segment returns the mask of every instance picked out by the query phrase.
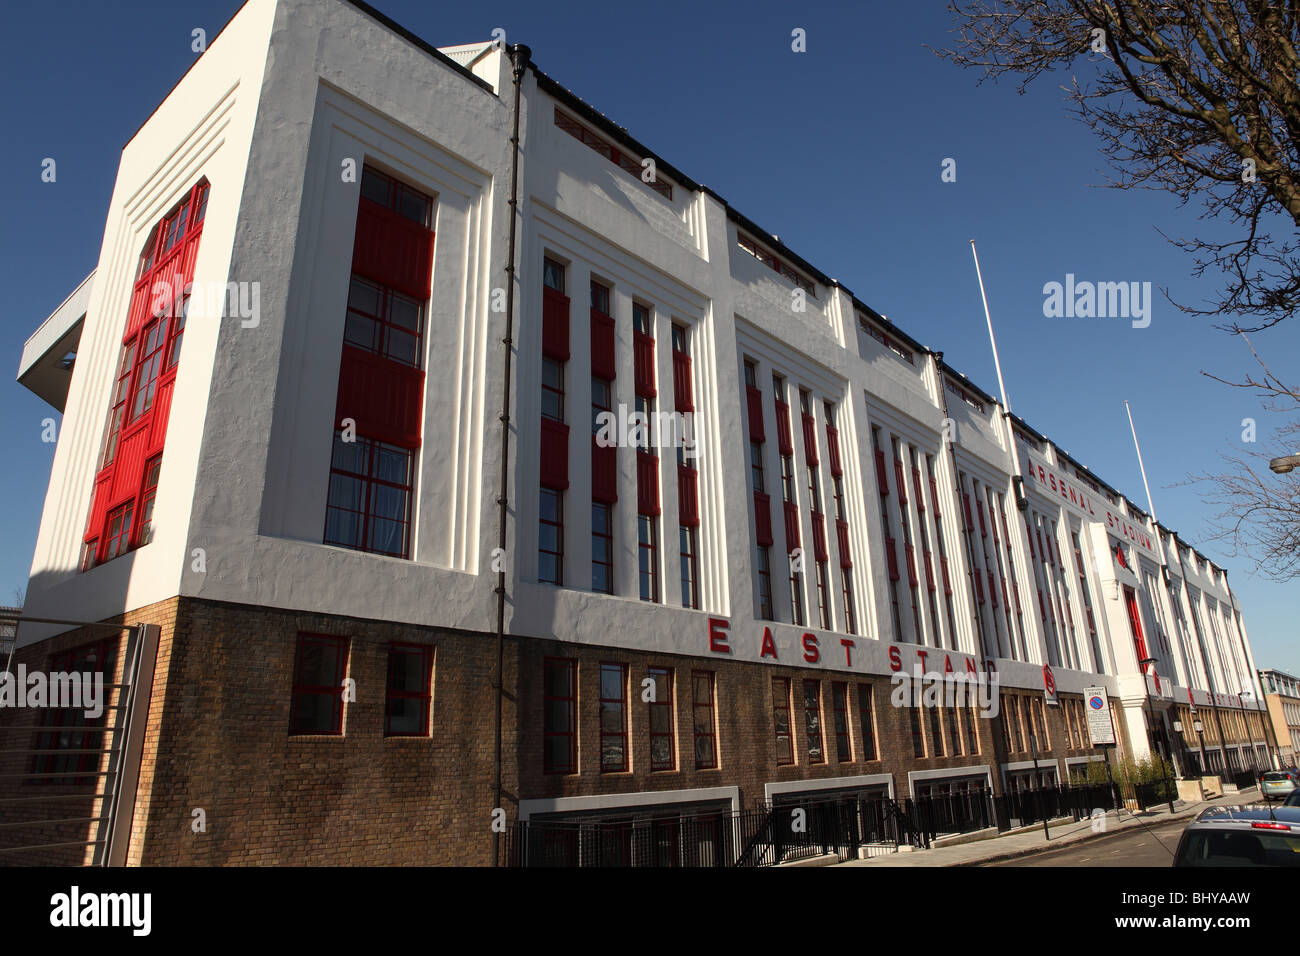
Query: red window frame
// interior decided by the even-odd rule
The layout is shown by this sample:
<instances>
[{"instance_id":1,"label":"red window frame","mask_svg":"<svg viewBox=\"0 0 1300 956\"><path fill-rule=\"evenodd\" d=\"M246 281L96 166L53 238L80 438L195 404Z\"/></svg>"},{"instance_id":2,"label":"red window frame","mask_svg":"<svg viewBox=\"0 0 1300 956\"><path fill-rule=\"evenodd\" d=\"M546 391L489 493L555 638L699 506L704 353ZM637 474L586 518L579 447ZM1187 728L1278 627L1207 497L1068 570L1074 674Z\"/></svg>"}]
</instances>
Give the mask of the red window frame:
<instances>
[{"instance_id":1,"label":"red window frame","mask_svg":"<svg viewBox=\"0 0 1300 956\"><path fill-rule=\"evenodd\" d=\"M292 675L289 734L293 736L319 735L332 736L342 735L343 713L342 689L348 663L350 638L343 636L309 633L298 633ZM305 651L315 646L323 651L333 650L334 655L332 684L309 684L304 681ZM309 698L324 698L330 701L329 720L323 725L312 724L300 711L300 704Z\"/></svg>"},{"instance_id":2,"label":"red window frame","mask_svg":"<svg viewBox=\"0 0 1300 956\"><path fill-rule=\"evenodd\" d=\"M323 543L402 558L409 558L417 450L359 435L354 442L344 442L341 428L336 433L331 466ZM400 481L384 477L380 453L405 455L405 478ZM400 548L378 547L375 538L378 522L385 522L400 528ZM403 503L400 518L379 513L378 506L381 497L394 492L401 494ZM349 515L358 519L356 537L351 539L331 529L331 519ZM338 497L346 495L347 482L359 483L359 501L351 501L358 507L348 507L335 503ZM351 470L344 456L349 445L357 446L364 460L360 471Z\"/></svg>"},{"instance_id":3,"label":"red window frame","mask_svg":"<svg viewBox=\"0 0 1300 956\"><path fill-rule=\"evenodd\" d=\"M543 367L542 384L542 417L563 424L565 420L565 395L564 380L566 363L543 355L542 362ZM546 374L548 366L556 370L559 385L548 383ZM548 414L546 399L548 395L554 396L555 414Z\"/></svg>"},{"instance_id":4,"label":"red window frame","mask_svg":"<svg viewBox=\"0 0 1300 956\"><path fill-rule=\"evenodd\" d=\"M926 707L930 729L930 734L933 744L933 756L942 757L946 755L943 739L940 714L937 706Z\"/></svg>"},{"instance_id":5,"label":"red window frame","mask_svg":"<svg viewBox=\"0 0 1300 956\"><path fill-rule=\"evenodd\" d=\"M778 767L795 764L793 744L793 728L791 722L790 678L772 677L772 703L774 740Z\"/></svg>"},{"instance_id":6,"label":"red window frame","mask_svg":"<svg viewBox=\"0 0 1300 956\"><path fill-rule=\"evenodd\" d=\"M350 281L344 335L345 345L408 367L419 369L423 367L426 314L425 303L370 278L354 273ZM406 324L395 318L397 307L404 304L414 309L414 326ZM360 298L365 291L374 295L374 305L370 306ZM363 325L370 333L368 341L354 332ZM398 349L394 343L409 342L410 358L405 357L406 349Z\"/></svg>"},{"instance_id":7,"label":"red window frame","mask_svg":"<svg viewBox=\"0 0 1300 956\"><path fill-rule=\"evenodd\" d=\"M719 765L716 719L716 678L713 671L692 671L692 682L693 734L696 769L717 769Z\"/></svg>"},{"instance_id":8,"label":"red window frame","mask_svg":"<svg viewBox=\"0 0 1300 956\"><path fill-rule=\"evenodd\" d=\"M599 666L599 732L600 772L605 773L627 772L629 767L628 700L628 665L610 662L601 662Z\"/></svg>"},{"instance_id":9,"label":"red window frame","mask_svg":"<svg viewBox=\"0 0 1300 956\"><path fill-rule=\"evenodd\" d=\"M138 516L142 513L145 471L163 451L173 383L178 371L179 339L184 327L189 289L206 211L209 183L201 178L158 222L148 235L139 257L105 431L88 522L83 539L83 571L138 547L140 536L128 537L124 544L119 533L110 534L109 525L128 513ZM124 445L130 453L121 455Z\"/></svg>"},{"instance_id":10,"label":"red window frame","mask_svg":"<svg viewBox=\"0 0 1300 956\"><path fill-rule=\"evenodd\" d=\"M135 500L130 500L109 511L105 521L104 543L101 560L106 561L125 553L130 549L131 532L134 515Z\"/></svg>"},{"instance_id":11,"label":"red window frame","mask_svg":"<svg viewBox=\"0 0 1300 956\"><path fill-rule=\"evenodd\" d=\"M613 595L614 591L614 569L613 565L614 539L612 506L601 502L592 502L592 588L593 592ZM604 547L604 560L600 557L598 547L602 543Z\"/></svg>"},{"instance_id":12,"label":"red window frame","mask_svg":"<svg viewBox=\"0 0 1300 956\"><path fill-rule=\"evenodd\" d=\"M761 620L775 620L770 565L770 549L760 545L757 549L757 572L759 607L759 615Z\"/></svg>"},{"instance_id":13,"label":"red window frame","mask_svg":"<svg viewBox=\"0 0 1300 956\"><path fill-rule=\"evenodd\" d=\"M835 681L831 683L832 695L833 731L835 736L837 761L841 763L851 762L853 758L848 712L848 682Z\"/></svg>"},{"instance_id":14,"label":"red window frame","mask_svg":"<svg viewBox=\"0 0 1300 956\"><path fill-rule=\"evenodd\" d=\"M919 709L914 706L908 708L909 721L914 758L926 757L924 735L919 714Z\"/></svg>"},{"instance_id":15,"label":"red window frame","mask_svg":"<svg viewBox=\"0 0 1300 956\"><path fill-rule=\"evenodd\" d=\"M148 323L138 339L142 351L138 361L126 424L131 425L154 406L167 336L167 322L161 318Z\"/></svg>"},{"instance_id":16,"label":"red window frame","mask_svg":"<svg viewBox=\"0 0 1300 956\"><path fill-rule=\"evenodd\" d=\"M645 185L671 202L673 197L672 184L666 180L660 178L657 168L654 181L647 182L642 178L643 168L641 161L608 142L562 111L557 106L554 113L554 125L584 144L625 171L642 181Z\"/></svg>"},{"instance_id":17,"label":"red window frame","mask_svg":"<svg viewBox=\"0 0 1300 956\"><path fill-rule=\"evenodd\" d=\"M859 710L862 746L862 760L867 763L878 759L876 748L876 738L874 725L873 686L869 684L858 684Z\"/></svg>"},{"instance_id":18,"label":"red window frame","mask_svg":"<svg viewBox=\"0 0 1300 956\"><path fill-rule=\"evenodd\" d=\"M944 708L947 721L947 726L949 746L953 756L961 756L963 748L959 725L960 721L958 708L953 707Z\"/></svg>"},{"instance_id":19,"label":"red window frame","mask_svg":"<svg viewBox=\"0 0 1300 956\"><path fill-rule=\"evenodd\" d=\"M698 541L695 527L679 524L679 546L680 574L682 593L682 606L691 609L700 609L698 563Z\"/></svg>"},{"instance_id":20,"label":"red window frame","mask_svg":"<svg viewBox=\"0 0 1300 956\"><path fill-rule=\"evenodd\" d=\"M141 494L140 519L137 523L136 545L141 546L148 543L152 538L152 518L161 464L161 453L150 458L145 464L143 484Z\"/></svg>"},{"instance_id":21,"label":"red window frame","mask_svg":"<svg viewBox=\"0 0 1300 956\"><path fill-rule=\"evenodd\" d=\"M821 699L821 681L816 679L804 679L803 684L805 727L807 738L807 751L810 764L826 763L826 756L822 728Z\"/></svg>"},{"instance_id":22,"label":"red window frame","mask_svg":"<svg viewBox=\"0 0 1300 956\"><path fill-rule=\"evenodd\" d=\"M433 646L400 642L391 642L388 647L385 707L385 725L384 736L389 737L431 737L430 719L432 694L432 680L434 652ZM418 663L419 675L416 689L395 687L395 663L399 656L414 657ZM417 730L403 731L394 729L395 707L405 701L419 701L420 715Z\"/></svg>"},{"instance_id":23,"label":"red window frame","mask_svg":"<svg viewBox=\"0 0 1300 956\"><path fill-rule=\"evenodd\" d=\"M577 704L578 700L577 659L546 657L544 661L543 690L543 773L550 775L565 775L578 773L577 738ZM567 688L565 694L551 694L551 679L553 674L563 674L567 676ZM552 739L567 743L563 761L556 760L551 747ZM557 705L567 705L567 718L558 722L552 722L552 715L557 712L552 707Z\"/></svg>"},{"instance_id":24,"label":"red window frame","mask_svg":"<svg viewBox=\"0 0 1300 956\"><path fill-rule=\"evenodd\" d=\"M549 527L555 528L555 550L542 547L545 543L539 530L539 555L538 582L561 585L563 581L564 531L564 496L562 491L541 487L539 497L539 529ZM555 560L555 578L543 577L543 567L541 559L542 555L551 555ZM540 504L549 496L553 497L555 504L555 516L552 520L545 517L545 510Z\"/></svg>"},{"instance_id":25,"label":"red window frame","mask_svg":"<svg viewBox=\"0 0 1300 956\"><path fill-rule=\"evenodd\" d=\"M116 697L111 686L115 681L119 638L105 638L61 651L50 656L47 673L103 673L107 697L104 711L96 718L87 717L84 708L47 708L41 718L32 749L39 752L32 754L31 771L37 782L44 785L80 787L94 786L106 747L104 736L109 706ZM73 778L67 774L88 774Z\"/></svg>"},{"instance_id":26,"label":"red window frame","mask_svg":"<svg viewBox=\"0 0 1300 956\"><path fill-rule=\"evenodd\" d=\"M398 179L383 172L367 163L364 167L360 190L363 197L428 229L432 229L432 217L433 201L432 197Z\"/></svg>"},{"instance_id":27,"label":"red window frame","mask_svg":"<svg viewBox=\"0 0 1300 956\"><path fill-rule=\"evenodd\" d=\"M980 753L978 734L978 726L976 722L976 715L974 705L967 705L967 712L966 728L967 732L967 755L974 756Z\"/></svg>"},{"instance_id":28,"label":"red window frame","mask_svg":"<svg viewBox=\"0 0 1300 956\"><path fill-rule=\"evenodd\" d=\"M676 770L674 670L666 667L649 667L647 673L653 682L654 691L653 699L648 702L649 713L650 767L651 772Z\"/></svg>"},{"instance_id":29,"label":"red window frame","mask_svg":"<svg viewBox=\"0 0 1300 956\"><path fill-rule=\"evenodd\" d=\"M638 560L639 594L641 600L652 603L659 603L659 588L657 532L657 517L638 513Z\"/></svg>"}]
</instances>

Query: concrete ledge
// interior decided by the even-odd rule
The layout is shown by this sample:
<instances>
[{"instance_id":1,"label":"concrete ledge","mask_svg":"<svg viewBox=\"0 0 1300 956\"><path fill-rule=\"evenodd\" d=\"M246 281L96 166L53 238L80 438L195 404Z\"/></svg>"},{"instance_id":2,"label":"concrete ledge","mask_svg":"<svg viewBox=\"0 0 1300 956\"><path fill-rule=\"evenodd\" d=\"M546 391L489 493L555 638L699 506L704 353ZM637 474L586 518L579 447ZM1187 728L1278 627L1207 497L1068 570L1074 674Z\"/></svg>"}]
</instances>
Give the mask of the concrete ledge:
<instances>
[{"instance_id":1,"label":"concrete ledge","mask_svg":"<svg viewBox=\"0 0 1300 956\"><path fill-rule=\"evenodd\" d=\"M824 854L818 856L800 860L782 863L775 865L779 868L786 867L818 867L835 865L839 863L839 858L837 854Z\"/></svg>"},{"instance_id":2,"label":"concrete ledge","mask_svg":"<svg viewBox=\"0 0 1300 956\"><path fill-rule=\"evenodd\" d=\"M947 846L954 846L994 838L1001 834L995 826L976 831L960 834L955 834L934 839L931 845L933 849Z\"/></svg>"}]
</instances>

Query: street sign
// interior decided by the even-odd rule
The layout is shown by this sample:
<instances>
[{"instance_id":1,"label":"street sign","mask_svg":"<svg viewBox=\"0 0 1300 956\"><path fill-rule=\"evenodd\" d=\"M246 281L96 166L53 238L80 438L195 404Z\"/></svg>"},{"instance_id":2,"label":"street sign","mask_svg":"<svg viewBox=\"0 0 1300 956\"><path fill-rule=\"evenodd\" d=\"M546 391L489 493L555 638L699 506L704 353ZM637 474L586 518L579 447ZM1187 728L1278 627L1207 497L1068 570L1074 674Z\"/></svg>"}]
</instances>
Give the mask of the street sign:
<instances>
[{"instance_id":1,"label":"street sign","mask_svg":"<svg viewBox=\"0 0 1300 956\"><path fill-rule=\"evenodd\" d=\"M1087 712L1087 721L1092 746L1116 745L1108 698L1105 687L1086 687L1084 691L1085 708Z\"/></svg>"},{"instance_id":2,"label":"street sign","mask_svg":"<svg viewBox=\"0 0 1300 956\"><path fill-rule=\"evenodd\" d=\"M1058 705L1056 683L1051 669L1049 665L1045 663L1042 668L1046 703L1050 706L1054 706Z\"/></svg>"}]
</instances>

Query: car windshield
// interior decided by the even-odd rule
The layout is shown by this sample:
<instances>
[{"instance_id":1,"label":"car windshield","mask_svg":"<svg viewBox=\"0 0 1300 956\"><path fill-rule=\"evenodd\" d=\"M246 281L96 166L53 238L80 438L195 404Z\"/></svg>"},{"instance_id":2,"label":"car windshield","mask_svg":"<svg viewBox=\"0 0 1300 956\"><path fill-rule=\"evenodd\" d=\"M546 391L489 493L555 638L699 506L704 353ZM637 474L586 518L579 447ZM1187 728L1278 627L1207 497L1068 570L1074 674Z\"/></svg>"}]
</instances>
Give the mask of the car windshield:
<instances>
[{"instance_id":1,"label":"car windshield","mask_svg":"<svg viewBox=\"0 0 1300 956\"><path fill-rule=\"evenodd\" d=\"M1288 774L1280 772L1269 772L1264 774L1263 779L1266 781L1280 781L1289 780L1290 778Z\"/></svg>"},{"instance_id":2,"label":"car windshield","mask_svg":"<svg viewBox=\"0 0 1300 956\"><path fill-rule=\"evenodd\" d=\"M1211 830L1207 829L1187 834L1179 855L1178 866L1202 867L1300 866L1300 833L1288 833L1258 829Z\"/></svg>"}]
</instances>

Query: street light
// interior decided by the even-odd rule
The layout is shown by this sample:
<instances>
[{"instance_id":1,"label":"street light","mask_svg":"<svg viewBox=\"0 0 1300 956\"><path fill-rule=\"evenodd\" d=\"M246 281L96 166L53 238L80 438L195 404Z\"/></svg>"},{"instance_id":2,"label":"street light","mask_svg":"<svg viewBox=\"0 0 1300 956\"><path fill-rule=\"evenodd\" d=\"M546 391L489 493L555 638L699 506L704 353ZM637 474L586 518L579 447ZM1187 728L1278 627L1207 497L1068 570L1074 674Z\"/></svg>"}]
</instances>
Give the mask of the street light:
<instances>
[{"instance_id":1,"label":"street light","mask_svg":"<svg viewBox=\"0 0 1300 956\"><path fill-rule=\"evenodd\" d=\"M1199 741L1200 747L1200 753L1198 761L1200 765L1200 772L1202 780L1202 794L1204 793L1203 780L1207 764L1207 755L1203 735L1203 725L1200 719L1196 715L1194 704L1191 711L1193 718L1193 725Z\"/></svg>"},{"instance_id":2,"label":"street light","mask_svg":"<svg viewBox=\"0 0 1300 956\"><path fill-rule=\"evenodd\" d=\"M1286 474L1291 472L1295 468L1300 465L1300 454L1273 458L1269 464L1270 469L1277 474Z\"/></svg>"}]
</instances>

